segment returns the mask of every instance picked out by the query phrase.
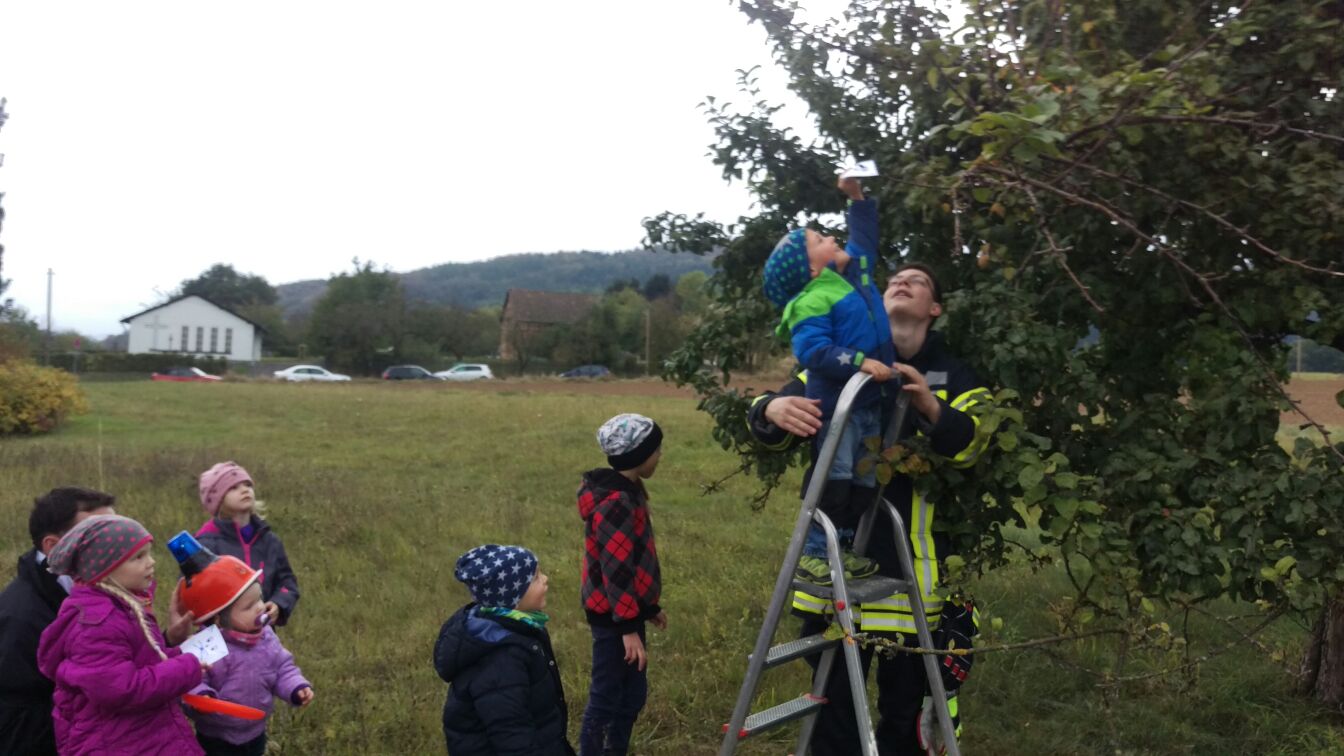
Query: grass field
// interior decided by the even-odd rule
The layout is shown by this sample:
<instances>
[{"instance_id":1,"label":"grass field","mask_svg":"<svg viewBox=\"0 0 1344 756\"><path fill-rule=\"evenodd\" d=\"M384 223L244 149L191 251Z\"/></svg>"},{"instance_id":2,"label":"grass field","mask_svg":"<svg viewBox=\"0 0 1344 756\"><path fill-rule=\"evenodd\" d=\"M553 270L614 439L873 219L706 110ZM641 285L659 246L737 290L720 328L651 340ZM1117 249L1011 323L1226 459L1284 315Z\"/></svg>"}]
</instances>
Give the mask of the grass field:
<instances>
[{"instance_id":1,"label":"grass field","mask_svg":"<svg viewBox=\"0 0 1344 756\"><path fill-rule=\"evenodd\" d=\"M396 385L154 384L147 382L87 384L92 411L48 436L0 443L1 564L10 565L27 546L26 517L33 496L55 485L89 485L117 493L120 512L144 522L160 541L201 524L194 477L212 462L233 458L251 471L299 576L304 598L282 636L317 689L317 701L306 711L279 713L271 725L272 752L286 754L442 753L440 712L446 688L430 667L431 648L441 622L467 599L451 572L456 555L481 542L521 543L535 550L551 580L551 629L569 701L575 735L586 693L590 641L577 598L581 527L573 499L579 472L602 463L592 432L606 417L621 411L639 411L659 419L667 435L662 466L650 484L670 628L650 632L651 694L633 745L638 754L706 754L715 752L796 513L796 499L784 490L759 514L749 510L750 481L733 480L716 494L701 496L701 484L731 471L734 461L710 439L708 421L685 396L618 381L621 390L570 391L564 384L483 388ZM964 750L971 754L1174 753L1341 753L1342 723L1326 711L1292 695L1286 665L1246 646L1212 660L1189 688L1159 679L1126 688L1117 699L1105 704L1093 678L1075 667L1104 668L1111 650L1101 642L1082 642L1050 651L981 655L963 694ZM1003 569L975 586L983 611L1005 621L998 642L1055 634L1046 606L1066 593L1059 574ZM806 684L801 671L777 670L766 678L765 698L793 698ZM1293 622L1281 621L1264 640L1293 660L1306 632ZM792 730L749 744L740 753L787 753ZM160 547L158 607L163 608L177 567ZM1206 620L1197 623L1204 646L1235 639L1234 631ZM1162 660L1137 656L1126 672L1156 669ZM1221 614L1245 614L1254 608L1227 603L1213 608Z\"/></svg>"}]
</instances>

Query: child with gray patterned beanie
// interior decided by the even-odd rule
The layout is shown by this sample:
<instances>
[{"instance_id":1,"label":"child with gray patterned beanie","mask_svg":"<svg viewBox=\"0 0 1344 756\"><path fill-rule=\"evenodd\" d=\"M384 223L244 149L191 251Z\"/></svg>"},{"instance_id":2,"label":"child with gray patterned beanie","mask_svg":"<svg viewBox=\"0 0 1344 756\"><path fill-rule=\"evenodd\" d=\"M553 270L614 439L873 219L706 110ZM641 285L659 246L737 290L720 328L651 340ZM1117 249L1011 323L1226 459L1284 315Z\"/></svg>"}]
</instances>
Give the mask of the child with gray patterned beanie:
<instances>
[{"instance_id":1,"label":"child with gray patterned beanie","mask_svg":"<svg viewBox=\"0 0 1344 756\"><path fill-rule=\"evenodd\" d=\"M585 472L578 494L578 507L585 526L585 552L581 577L583 606L594 638L591 685L580 737L580 751L583 756L626 754L632 729L647 697L645 622L651 622L660 629L666 629L667 619L660 606L661 578L644 480L653 476L661 457L662 429L648 417L627 412L610 419L599 428L596 439L610 466Z\"/></svg>"}]
</instances>

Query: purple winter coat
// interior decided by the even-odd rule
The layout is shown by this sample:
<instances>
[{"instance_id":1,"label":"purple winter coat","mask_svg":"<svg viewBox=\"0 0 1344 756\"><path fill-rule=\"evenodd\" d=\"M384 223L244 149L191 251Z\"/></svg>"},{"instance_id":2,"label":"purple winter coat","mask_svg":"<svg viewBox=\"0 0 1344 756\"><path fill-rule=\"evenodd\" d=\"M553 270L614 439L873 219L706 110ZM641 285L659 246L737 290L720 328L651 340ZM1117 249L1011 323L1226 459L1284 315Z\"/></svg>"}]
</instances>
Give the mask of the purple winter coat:
<instances>
[{"instance_id":1,"label":"purple winter coat","mask_svg":"<svg viewBox=\"0 0 1344 756\"><path fill-rule=\"evenodd\" d=\"M115 756L135 754L203 755L179 703L179 697L200 683L203 674L197 657L167 646L148 607L146 619L155 638L169 657L165 662L148 643L131 609L115 598L95 588L77 585L61 606L54 622L42 634L38 650L38 669L55 683L53 719L58 751L64 756Z\"/></svg>"},{"instance_id":2,"label":"purple winter coat","mask_svg":"<svg viewBox=\"0 0 1344 756\"><path fill-rule=\"evenodd\" d=\"M292 654L285 649L272 629L265 627L261 638L254 646L225 637L229 653L210 668L201 684L191 692L260 709L267 713L267 719L250 721L222 715L191 712L199 733L235 744L243 744L263 734L273 707L273 697L279 697L293 704L295 694L303 688L311 686L294 662Z\"/></svg>"}]
</instances>

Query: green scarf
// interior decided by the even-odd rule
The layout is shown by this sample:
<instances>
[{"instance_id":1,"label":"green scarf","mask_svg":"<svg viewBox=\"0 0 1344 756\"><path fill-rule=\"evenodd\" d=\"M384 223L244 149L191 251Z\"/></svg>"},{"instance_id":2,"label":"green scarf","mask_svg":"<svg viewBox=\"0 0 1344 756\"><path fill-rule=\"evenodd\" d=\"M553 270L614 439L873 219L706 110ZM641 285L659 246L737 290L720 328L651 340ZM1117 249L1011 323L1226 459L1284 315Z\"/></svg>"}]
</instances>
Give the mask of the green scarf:
<instances>
[{"instance_id":1,"label":"green scarf","mask_svg":"<svg viewBox=\"0 0 1344 756\"><path fill-rule=\"evenodd\" d=\"M549 619L548 615L542 611L526 612L508 608L489 606L478 606L478 612L483 615L502 617L514 620L535 628L542 629Z\"/></svg>"}]
</instances>

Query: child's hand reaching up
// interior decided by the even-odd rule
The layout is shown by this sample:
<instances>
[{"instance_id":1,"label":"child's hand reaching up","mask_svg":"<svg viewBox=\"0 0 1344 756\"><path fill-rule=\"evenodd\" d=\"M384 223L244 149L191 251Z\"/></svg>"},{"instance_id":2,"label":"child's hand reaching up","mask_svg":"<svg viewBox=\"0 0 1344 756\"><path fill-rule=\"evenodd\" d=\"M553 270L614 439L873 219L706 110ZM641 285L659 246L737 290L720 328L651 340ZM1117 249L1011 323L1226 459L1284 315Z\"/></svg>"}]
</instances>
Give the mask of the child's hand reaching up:
<instances>
[{"instance_id":1,"label":"child's hand reaching up","mask_svg":"<svg viewBox=\"0 0 1344 756\"><path fill-rule=\"evenodd\" d=\"M623 640L625 652L624 661L628 664L637 664L637 669L642 672L645 668L647 659L645 647L638 633L631 633L623 634Z\"/></svg>"},{"instance_id":2,"label":"child's hand reaching up","mask_svg":"<svg viewBox=\"0 0 1344 756\"><path fill-rule=\"evenodd\" d=\"M876 381L881 382L889 380L891 376L891 368L880 361L869 358L865 358L860 367L860 371L871 375Z\"/></svg>"},{"instance_id":3,"label":"child's hand reaching up","mask_svg":"<svg viewBox=\"0 0 1344 756\"><path fill-rule=\"evenodd\" d=\"M280 611L278 606L274 601L269 601L264 603L264 612L268 617L268 624L275 626L280 617Z\"/></svg>"},{"instance_id":4,"label":"child's hand reaching up","mask_svg":"<svg viewBox=\"0 0 1344 756\"><path fill-rule=\"evenodd\" d=\"M837 186L841 192L845 194L850 199L856 201L860 201L864 199L861 183L858 178L851 177L838 179Z\"/></svg>"}]
</instances>

